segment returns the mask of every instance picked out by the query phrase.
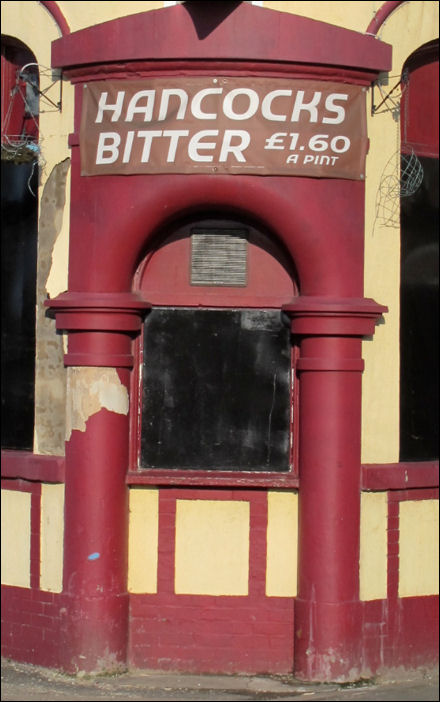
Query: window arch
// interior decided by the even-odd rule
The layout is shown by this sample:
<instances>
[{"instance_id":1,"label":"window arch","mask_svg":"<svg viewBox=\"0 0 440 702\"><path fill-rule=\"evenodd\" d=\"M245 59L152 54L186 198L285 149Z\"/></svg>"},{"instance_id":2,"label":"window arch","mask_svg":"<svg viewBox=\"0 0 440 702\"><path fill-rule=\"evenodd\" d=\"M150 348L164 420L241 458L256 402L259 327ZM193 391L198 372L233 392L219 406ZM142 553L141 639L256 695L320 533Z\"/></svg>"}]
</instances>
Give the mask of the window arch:
<instances>
[{"instance_id":1,"label":"window arch","mask_svg":"<svg viewBox=\"0 0 440 702\"><path fill-rule=\"evenodd\" d=\"M423 180L417 191L401 199L401 277L400 300L401 313L400 336L400 461L435 460L438 456L438 198L438 118L439 114L438 73L438 40L425 45L409 57L404 67L404 80L406 87L401 103L401 142L402 168L412 153L417 157L423 169Z\"/></svg>"}]
</instances>

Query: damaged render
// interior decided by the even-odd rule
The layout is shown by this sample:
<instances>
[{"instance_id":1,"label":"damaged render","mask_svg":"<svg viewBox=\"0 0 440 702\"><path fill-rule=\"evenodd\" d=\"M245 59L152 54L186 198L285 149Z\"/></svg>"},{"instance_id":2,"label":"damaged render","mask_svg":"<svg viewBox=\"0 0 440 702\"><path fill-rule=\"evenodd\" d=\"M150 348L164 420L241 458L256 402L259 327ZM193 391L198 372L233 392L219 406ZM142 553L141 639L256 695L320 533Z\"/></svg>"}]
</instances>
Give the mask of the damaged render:
<instances>
[{"instance_id":1,"label":"damaged render","mask_svg":"<svg viewBox=\"0 0 440 702\"><path fill-rule=\"evenodd\" d=\"M47 285L53 261L53 252L56 242L62 231L64 210L66 201L66 184L71 159L66 159L54 167L45 184L40 203L36 313L36 370L35 393L35 430L34 451L39 454L64 455L66 373L63 361L63 336L55 331L55 320L47 318L44 303L48 296Z\"/></svg>"},{"instance_id":2,"label":"damaged render","mask_svg":"<svg viewBox=\"0 0 440 702\"><path fill-rule=\"evenodd\" d=\"M129 403L128 391L121 382L116 369L112 368L92 367L70 367L67 372L66 440L68 441L73 430L86 431L86 423L90 416L104 409L120 414L128 415Z\"/></svg>"}]
</instances>

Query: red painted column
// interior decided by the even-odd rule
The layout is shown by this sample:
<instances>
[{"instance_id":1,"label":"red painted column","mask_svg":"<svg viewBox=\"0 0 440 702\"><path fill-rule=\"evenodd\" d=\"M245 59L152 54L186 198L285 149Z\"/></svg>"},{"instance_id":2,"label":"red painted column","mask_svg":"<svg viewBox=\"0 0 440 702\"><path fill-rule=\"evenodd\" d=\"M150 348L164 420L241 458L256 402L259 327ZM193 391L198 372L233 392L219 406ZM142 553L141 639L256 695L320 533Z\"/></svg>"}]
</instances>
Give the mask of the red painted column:
<instances>
[{"instance_id":1,"label":"red painted column","mask_svg":"<svg viewBox=\"0 0 440 702\"><path fill-rule=\"evenodd\" d=\"M128 629L127 559L128 539L128 497L125 479L128 463L129 430L128 412L109 411L105 407L87 417L84 428L74 428L66 443L65 518L64 559L64 591L66 606L63 628L63 649L60 656L65 671L105 672L120 670L126 668ZM48 303L56 316L57 328L69 331L69 350L65 357L65 365L73 367L116 369L118 379L128 396L130 370L132 366L131 341L141 328L141 316L150 305L131 293L115 294L66 293Z\"/></svg>"},{"instance_id":2,"label":"red painted column","mask_svg":"<svg viewBox=\"0 0 440 702\"><path fill-rule=\"evenodd\" d=\"M299 523L298 594L295 604L295 675L301 679L321 681L345 681L358 679L361 671L361 625L359 597L359 548L361 437L361 383L364 364L361 355L361 338L374 332L375 321L386 309L369 300L301 298L284 308L291 318L292 333L300 337L300 356L297 367L300 378L299 435Z\"/></svg>"}]
</instances>

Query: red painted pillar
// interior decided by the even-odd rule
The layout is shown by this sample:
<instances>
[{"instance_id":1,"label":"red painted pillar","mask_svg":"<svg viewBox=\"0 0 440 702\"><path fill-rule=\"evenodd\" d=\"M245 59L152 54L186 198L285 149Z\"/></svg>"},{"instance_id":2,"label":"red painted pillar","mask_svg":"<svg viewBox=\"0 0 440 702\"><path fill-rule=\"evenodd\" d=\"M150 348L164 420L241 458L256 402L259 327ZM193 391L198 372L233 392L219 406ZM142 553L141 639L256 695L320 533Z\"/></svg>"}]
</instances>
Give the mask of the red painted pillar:
<instances>
[{"instance_id":1,"label":"red painted pillar","mask_svg":"<svg viewBox=\"0 0 440 702\"><path fill-rule=\"evenodd\" d=\"M299 435L299 525L298 592L295 605L295 675L301 679L321 681L345 681L358 679L361 671L360 648L362 639L359 598L359 537L360 503L361 413L361 386L363 363L361 356L361 338L373 334L376 319L387 309L370 300L311 298L298 297L298 301L284 308L291 317L292 333L300 337L300 356L297 367L300 378Z\"/></svg>"},{"instance_id":2,"label":"red painted pillar","mask_svg":"<svg viewBox=\"0 0 440 702\"><path fill-rule=\"evenodd\" d=\"M129 429L128 410L119 412L103 408L93 408L84 418L84 425L79 428L75 424L66 445L65 524L64 555L64 593L66 600L63 634L62 667L69 672L109 672L126 668L128 627L127 560L128 498L125 479L128 463ZM111 369L116 389L128 398L130 369L133 364L131 341L141 328L141 317L148 304L131 294L98 294L66 293L48 303L56 315L57 329L69 330L69 350L65 357L65 365L75 368ZM96 377L98 384L100 376L98 371Z\"/></svg>"}]
</instances>

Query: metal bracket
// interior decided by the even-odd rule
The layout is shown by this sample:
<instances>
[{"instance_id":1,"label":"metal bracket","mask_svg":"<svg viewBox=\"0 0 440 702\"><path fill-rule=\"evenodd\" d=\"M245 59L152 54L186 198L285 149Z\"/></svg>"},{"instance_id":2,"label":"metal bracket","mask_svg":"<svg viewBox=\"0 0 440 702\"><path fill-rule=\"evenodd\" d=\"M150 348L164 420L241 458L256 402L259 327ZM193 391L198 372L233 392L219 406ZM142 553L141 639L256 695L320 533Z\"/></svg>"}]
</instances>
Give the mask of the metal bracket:
<instances>
[{"instance_id":1,"label":"metal bracket","mask_svg":"<svg viewBox=\"0 0 440 702\"><path fill-rule=\"evenodd\" d=\"M46 69L38 64L36 63L28 63L22 67L18 73L18 77L26 83L27 88L31 94L37 95L48 105L55 109L38 110L38 114L57 111L62 112L62 75L61 70ZM50 84L40 88L35 82L31 80L32 73L26 74L26 69L31 67L37 67L39 71L40 85L42 77L47 77L50 73ZM59 82L59 98L57 102L46 94ZM28 103L27 98L25 103Z\"/></svg>"},{"instance_id":2,"label":"metal bracket","mask_svg":"<svg viewBox=\"0 0 440 702\"><path fill-rule=\"evenodd\" d=\"M374 115L378 113L380 108L387 103L385 111L397 112L398 113L400 109L400 103L395 101L395 98L392 97L396 90L402 86L402 90L399 96L400 98L408 83L408 73L404 71L396 84L390 89L385 96L380 88L381 85L388 85L388 76L385 74L377 80L373 82L372 86L371 101L371 114ZM382 99L376 106L375 102L375 88L378 88ZM391 106L388 105L391 101Z\"/></svg>"}]
</instances>

